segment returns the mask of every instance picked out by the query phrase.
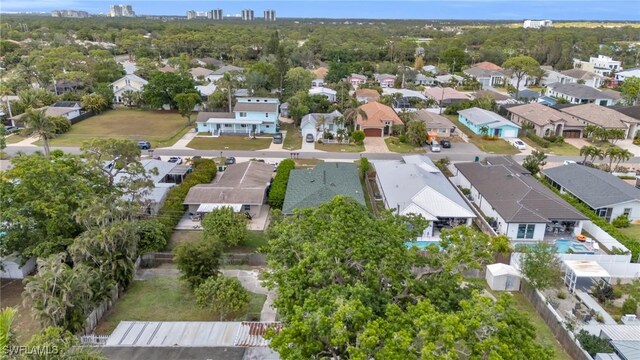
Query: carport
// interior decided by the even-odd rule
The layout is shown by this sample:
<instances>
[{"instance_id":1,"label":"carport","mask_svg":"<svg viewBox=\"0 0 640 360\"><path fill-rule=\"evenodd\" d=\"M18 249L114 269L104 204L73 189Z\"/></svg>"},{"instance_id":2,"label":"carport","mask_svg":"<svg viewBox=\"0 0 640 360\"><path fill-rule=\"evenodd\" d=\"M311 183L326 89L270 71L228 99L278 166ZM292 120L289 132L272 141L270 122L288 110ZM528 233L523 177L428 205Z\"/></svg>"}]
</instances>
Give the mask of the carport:
<instances>
[{"instance_id":1,"label":"carport","mask_svg":"<svg viewBox=\"0 0 640 360\"><path fill-rule=\"evenodd\" d=\"M577 283L580 278L587 278L591 281L595 278L603 279L609 283L611 278L611 277L607 270L605 269L595 261L591 260L564 260L563 263L565 270L564 282L568 287L571 293L575 292Z\"/></svg>"}]
</instances>

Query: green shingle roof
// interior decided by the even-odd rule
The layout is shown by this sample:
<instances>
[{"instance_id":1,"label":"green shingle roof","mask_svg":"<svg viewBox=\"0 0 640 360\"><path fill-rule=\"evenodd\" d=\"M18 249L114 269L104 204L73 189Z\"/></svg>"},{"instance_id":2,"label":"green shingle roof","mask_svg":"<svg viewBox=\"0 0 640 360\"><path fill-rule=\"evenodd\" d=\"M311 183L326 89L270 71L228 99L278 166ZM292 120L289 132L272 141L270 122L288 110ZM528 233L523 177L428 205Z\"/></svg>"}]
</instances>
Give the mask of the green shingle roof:
<instances>
[{"instance_id":1,"label":"green shingle roof","mask_svg":"<svg viewBox=\"0 0 640 360\"><path fill-rule=\"evenodd\" d=\"M359 203L365 206L365 201L357 169L354 164L346 163L328 163L319 163L313 170L300 169L298 170L292 170L289 177L283 208L283 214L292 214L294 209L299 209L316 207L325 202L329 201L338 195L351 197Z\"/></svg>"}]
</instances>

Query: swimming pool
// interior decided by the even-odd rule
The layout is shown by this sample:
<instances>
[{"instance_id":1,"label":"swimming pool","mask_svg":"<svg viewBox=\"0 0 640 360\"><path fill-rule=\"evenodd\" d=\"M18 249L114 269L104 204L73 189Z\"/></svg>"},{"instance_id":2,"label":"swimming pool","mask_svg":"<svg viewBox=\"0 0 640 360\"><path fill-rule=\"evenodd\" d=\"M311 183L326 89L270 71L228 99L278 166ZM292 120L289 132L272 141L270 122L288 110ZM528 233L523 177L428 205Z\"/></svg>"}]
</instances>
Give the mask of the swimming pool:
<instances>
[{"instance_id":1,"label":"swimming pool","mask_svg":"<svg viewBox=\"0 0 640 360\"><path fill-rule=\"evenodd\" d=\"M568 253L570 252L576 254L594 254L594 252L588 248L583 244L577 241L568 239L559 239L555 241L555 245L558 253Z\"/></svg>"},{"instance_id":2,"label":"swimming pool","mask_svg":"<svg viewBox=\"0 0 640 360\"><path fill-rule=\"evenodd\" d=\"M439 241L416 241L414 242L406 242L405 245L408 248L414 246L421 250L425 250L429 245L435 245L439 247Z\"/></svg>"}]
</instances>

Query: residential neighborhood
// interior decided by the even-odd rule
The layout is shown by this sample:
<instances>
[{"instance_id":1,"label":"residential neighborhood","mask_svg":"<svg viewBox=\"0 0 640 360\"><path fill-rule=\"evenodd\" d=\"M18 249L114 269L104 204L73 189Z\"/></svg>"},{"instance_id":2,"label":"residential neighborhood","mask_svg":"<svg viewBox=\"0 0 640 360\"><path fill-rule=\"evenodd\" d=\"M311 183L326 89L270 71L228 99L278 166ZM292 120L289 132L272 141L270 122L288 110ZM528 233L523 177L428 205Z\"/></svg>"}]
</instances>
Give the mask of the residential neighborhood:
<instances>
[{"instance_id":1,"label":"residential neighborhood","mask_svg":"<svg viewBox=\"0 0 640 360\"><path fill-rule=\"evenodd\" d=\"M640 97L638 19L633 18L633 4L598 7L576 0L572 13L563 2L542 8L526 3L505 10L505 2L489 1L473 4L402 2L313 4L265 4L265 9L239 8L184 10L181 3L110 5L90 1L79 9L61 10L48 2L3 4L1 21L0 172L0 349L3 358L92 359L535 359L640 360Z\"/></svg>"}]
</instances>

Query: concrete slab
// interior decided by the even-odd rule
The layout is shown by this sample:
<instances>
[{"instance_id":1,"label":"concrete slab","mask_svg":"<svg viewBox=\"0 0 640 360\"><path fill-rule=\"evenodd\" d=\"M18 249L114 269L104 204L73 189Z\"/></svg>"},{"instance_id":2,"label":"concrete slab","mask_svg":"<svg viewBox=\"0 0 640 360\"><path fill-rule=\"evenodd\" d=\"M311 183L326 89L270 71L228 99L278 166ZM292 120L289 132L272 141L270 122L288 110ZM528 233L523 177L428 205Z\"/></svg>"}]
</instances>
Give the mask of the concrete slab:
<instances>
[{"instance_id":1,"label":"concrete slab","mask_svg":"<svg viewBox=\"0 0 640 360\"><path fill-rule=\"evenodd\" d=\"M621 148L628 150L635 156L640 156L640 146L633 144L633 140L631 139L626 139L624 140L620 140L616 142L616 145L620 147Z\"/></svg>"},{"instance_id":2,"label":"concrete slab","mask_svg":"<svg viewBox=\"0 0 640 360\"><path fill-rule=\"evenodd\" d=\"M368 137L364 139L365 153L388 153L390 152L383 138L377 137Z\"/></svg>"}]
</instances>

